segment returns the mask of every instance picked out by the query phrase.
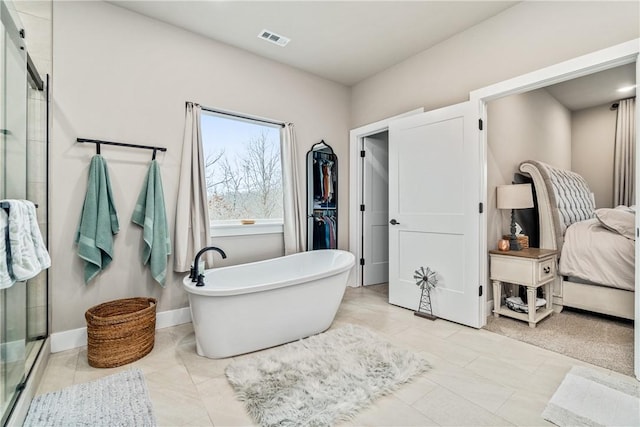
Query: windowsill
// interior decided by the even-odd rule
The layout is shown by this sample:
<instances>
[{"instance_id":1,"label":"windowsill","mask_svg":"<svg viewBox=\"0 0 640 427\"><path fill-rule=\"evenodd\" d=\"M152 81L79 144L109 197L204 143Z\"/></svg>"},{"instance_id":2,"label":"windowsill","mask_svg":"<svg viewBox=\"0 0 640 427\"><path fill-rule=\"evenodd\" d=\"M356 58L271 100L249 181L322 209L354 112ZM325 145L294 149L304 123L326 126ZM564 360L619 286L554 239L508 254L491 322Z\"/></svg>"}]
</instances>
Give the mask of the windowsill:
<instances>
[{"instance_id":1,"label":"windowsill","mask_svg":"<svg viewBox=\"0 0 640 427\"><path fill-rule=\"evenodd\" d=\"M279 234L283 233L283 224L282 220L258 220L253 224L241 224L239 220L230 220L228 221L217 221L211 225L211 237L220 237L239 236L265 234Z\"/></svg>"}]
</instances>

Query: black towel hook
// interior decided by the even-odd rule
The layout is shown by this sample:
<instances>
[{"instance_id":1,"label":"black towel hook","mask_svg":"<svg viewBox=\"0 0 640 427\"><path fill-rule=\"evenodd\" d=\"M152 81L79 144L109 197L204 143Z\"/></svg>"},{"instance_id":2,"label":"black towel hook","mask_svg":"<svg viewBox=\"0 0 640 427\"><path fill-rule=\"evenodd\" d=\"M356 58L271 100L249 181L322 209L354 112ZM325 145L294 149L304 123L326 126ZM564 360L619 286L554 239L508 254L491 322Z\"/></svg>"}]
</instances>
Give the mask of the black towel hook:
<instances>
[{"instance_id":1,"label":"black towel hook","mask_svg":"<svg viewBox=\"0 0 640 427\"><path fill-rule=\"evenodd\" d=\"M96 154L99 155L101 154L100 147L100 143L96 143Z\"/></svg>"},{"instance_id":2,"label":"black towel hook","mask_svg":"<svg viewBox=\"0 0 640 427\"><path fill-rule=\"evenodd\" d=\"M152 160L155 160L156 158L157 148L154 147L153 149Z\"/></svg>"}]
</instances>

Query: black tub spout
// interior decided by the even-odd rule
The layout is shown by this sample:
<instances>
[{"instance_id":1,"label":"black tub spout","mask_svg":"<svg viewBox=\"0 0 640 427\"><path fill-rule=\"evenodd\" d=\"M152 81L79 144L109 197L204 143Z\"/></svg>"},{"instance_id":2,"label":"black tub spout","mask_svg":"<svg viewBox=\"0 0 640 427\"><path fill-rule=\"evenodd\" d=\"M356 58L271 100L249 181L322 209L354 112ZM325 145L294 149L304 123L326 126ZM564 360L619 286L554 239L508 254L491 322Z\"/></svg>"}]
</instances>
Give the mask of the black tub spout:
<instances>
[{"instance_id":1,"label":"black tub spout","mask_svg":"<svg viewBox=\"0 0 640 427\"><path fill-rule=\"evenodd\" d=\"M224 260L227 257L225 253L222 249L216 247L210 246L211 247L206 247L202 249L197 253L195 257L194 262L190 276L193 282L197 282L195 286L204 286L204 274L198 271L199 260L202 255L206 252L212 250L217 251L221 256Z\"/></svg>"}]
</instances>

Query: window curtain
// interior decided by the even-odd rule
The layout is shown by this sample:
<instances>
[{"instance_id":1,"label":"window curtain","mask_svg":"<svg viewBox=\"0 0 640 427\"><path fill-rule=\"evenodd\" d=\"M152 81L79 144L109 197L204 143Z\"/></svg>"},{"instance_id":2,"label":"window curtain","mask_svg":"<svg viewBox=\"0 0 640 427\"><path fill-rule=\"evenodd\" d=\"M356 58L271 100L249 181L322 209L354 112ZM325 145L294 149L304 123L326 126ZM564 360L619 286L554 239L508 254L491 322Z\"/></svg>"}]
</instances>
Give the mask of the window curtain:
<instances>
[{"instance_id":1,"label":"window curtain","mask_svg":"<svg viewBox=\"0 0 640 427\"><path fill-rule=\"evenodd\" d=\"M614 197L615 205L622 205L629 206L635 204L635 110L635 98L620 100L617 113L615 143L614 166Z\"/></svg>"},{"instance_id":2,"label":"window curtain","mask_svg":"<svg viewBox=\"0 0 640 427\"><path fill-rule=\"evenodd\" d=\"M291 254L304 251L304 229L306 212L303 207L300 195L300 180L294 128L293 124L289 123L282 128L282 145L281 149L282 161L283 192L284 240L285 255Z\"/></svg>"},{"instance_id":3,"label":"window curtain","mask_svg":"<svg viewBox=\"0 0 640 427\"><path fill-rule=\"evenodd\" d=\"M206 190L205 173L200 121L201 113L201 107L197 104L187 102L186 106L185 123L177 202L176 210L174 270L178 272L188 272L197 251L210 244L210 223L208 213L208 204ZM211 251L202 255L208 266L212 265Z\"/></svg>"}]
</instances>

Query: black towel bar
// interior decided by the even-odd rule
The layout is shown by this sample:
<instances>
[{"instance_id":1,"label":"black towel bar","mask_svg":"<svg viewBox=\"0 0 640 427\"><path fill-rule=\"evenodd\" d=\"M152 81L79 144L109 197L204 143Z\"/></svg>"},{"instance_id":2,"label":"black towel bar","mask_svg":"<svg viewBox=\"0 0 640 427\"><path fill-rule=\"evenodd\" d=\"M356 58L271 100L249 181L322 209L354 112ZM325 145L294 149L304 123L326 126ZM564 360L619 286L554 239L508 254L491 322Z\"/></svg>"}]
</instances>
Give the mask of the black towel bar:
<instances>
[{"instance_id":1,"label":"black towel bar","mask_svg":"<svg viewBox=\"0 0 640 427\"><path fill-rule=\"evenodd\" d=\"M76 141L80 143L92 143L96 144L96 154L100 154L100 148L101 144L118 146L130 148L148 149L153 150L153 159L155 159L156 152L159 151L166 152L168 148L164 147L148 146L135 144L125 143L106 141L91 139L81 138L77 138Z\"/></svg>"}]
</instances>

